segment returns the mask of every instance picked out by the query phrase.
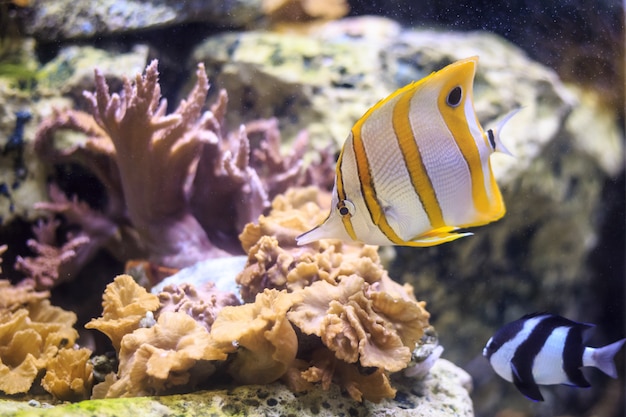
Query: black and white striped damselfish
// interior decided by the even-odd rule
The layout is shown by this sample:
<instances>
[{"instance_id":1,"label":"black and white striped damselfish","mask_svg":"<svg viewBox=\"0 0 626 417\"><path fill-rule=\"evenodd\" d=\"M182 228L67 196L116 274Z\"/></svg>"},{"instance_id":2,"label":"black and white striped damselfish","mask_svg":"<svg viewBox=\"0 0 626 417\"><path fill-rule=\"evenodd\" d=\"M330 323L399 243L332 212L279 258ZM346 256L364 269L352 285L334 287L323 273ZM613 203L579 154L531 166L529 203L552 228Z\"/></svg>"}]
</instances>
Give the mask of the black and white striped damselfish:
<instances>
[{"instance_id":1,"label":"black and white striped damselfish","mask_svg":"<svg viewBox=\"0 0 626 417\"><path fill-rule=\"evenodd\" d=\"M584 333L595 325L575 322L560 316L544 313L534 313L507 324L497 331L493 337L489 339L482 353L488 359L495 372L507 381L512 382L527 397L536 401L544 401L538 385L562 384L579 387L590 387L581 370L582 367L595 367L613 378L617 378L617 373L613 358L625 343L625 338L606 346L597 348L587 347L584 342Z\"/></svg>"},{"instance_id":2,"label":"black and white striped damselfish","mask_svg":"<svg viewBox=\"0 0 626 417\"><path fill-rule=\"evenodd\" d=\"M498 137L501 128L511 115L505 117L497 128L484 131L479 122L473 106L473 83L479 57L471 57L453 63L421 80L401 88L369 109L354 125L345 142L337 163L330 214L322 224L296 238L298 245L329 238L377 245L432 246L470 235L470 232L457 232L458 229L482 225L498 220L506 213L503 200L491 168L490 155L497 151L508 153Z\"/></svg>"}]
</instances>

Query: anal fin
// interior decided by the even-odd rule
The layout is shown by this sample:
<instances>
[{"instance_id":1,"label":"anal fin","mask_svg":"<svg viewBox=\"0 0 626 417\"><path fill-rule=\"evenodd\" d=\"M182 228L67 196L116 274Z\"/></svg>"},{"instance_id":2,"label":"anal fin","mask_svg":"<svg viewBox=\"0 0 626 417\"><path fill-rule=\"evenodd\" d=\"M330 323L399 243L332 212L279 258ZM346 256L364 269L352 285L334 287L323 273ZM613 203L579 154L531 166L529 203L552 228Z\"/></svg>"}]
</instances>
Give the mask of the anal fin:
<instances>
[{"instance_id":1,"label":"anal fin","mask_svg":"<svg viewBox=\"0 0 626 417\"><path fill-rule=\"evenodd\" d=\"M469 232L456 233L457 227L449 226L444 226L424 233L414 237L405 243L409 246L425 247L438 245L459 239L460 238L473 235L473 233Z\"/></svg>"}]
</instances>

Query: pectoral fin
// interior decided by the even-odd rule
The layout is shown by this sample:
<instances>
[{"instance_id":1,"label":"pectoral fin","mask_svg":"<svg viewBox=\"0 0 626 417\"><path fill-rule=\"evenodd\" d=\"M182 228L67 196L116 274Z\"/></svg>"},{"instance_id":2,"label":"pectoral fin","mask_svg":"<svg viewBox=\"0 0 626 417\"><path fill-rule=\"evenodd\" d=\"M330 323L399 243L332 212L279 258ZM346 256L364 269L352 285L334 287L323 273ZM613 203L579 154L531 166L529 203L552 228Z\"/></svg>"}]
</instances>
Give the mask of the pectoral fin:
<instances>
[{"instance_id":1,"label":"pectoral fin","mask_svg":"<svg viewBox=\"0 0 626 417\"><path fill-rule=\"evenodd\" d=\"M514 384L519 391L528 398L535 401L545 401L540 391L538 385L534 381L531 374L530 380L526 380L522 377L518 371L517 367L513 364L511 364L512 375Z\"/></svg>"}]
</instances>

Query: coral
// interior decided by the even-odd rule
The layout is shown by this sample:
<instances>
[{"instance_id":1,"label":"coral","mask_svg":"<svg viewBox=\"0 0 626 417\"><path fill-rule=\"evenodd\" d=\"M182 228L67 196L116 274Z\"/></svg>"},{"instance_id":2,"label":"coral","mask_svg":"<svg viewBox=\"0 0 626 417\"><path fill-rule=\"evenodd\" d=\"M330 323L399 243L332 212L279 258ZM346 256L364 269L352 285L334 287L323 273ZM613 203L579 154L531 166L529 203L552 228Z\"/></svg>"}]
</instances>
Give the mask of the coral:
<instances>
[{"instance_id":1,"label":"coral","mask_svg":"<svg viewBox=\"0 0 626 417\"><path fill-rule=\"evenodd\" d=\"M240 302L234 294L221 291L217 288L213 282L208 282L199 288L187 283L183 283L179 285L166 285L158 296L160 304L159 315L167 311L178 312L183 312L190 316L205 327L209 332L219 311L226 306L240 305Z\"/></svg>"},{"instance_id":2,"label":"coral","mask_svg":"<svg viewBox=\"0 0 626 417\"><path fill-rule=\"evenodd\" d=\"M207 117L200 118L208 89L208 82L203 66L199 65L196 86L173 114L165 115L167 102L161 99L157 64L155 60L147 68L144 76L137 76L133 85L128 81L124 83L124 95L110 94L103 74L96 70L96 92L85 94L91 105L94 119L105 131L115 146L116 160L129 217L145 243L149 252L160 264L179 266L181 261L178 257L184 254L186 260L199 260L207 257L223 255L221 251L213 246L197 221L191 214L185 192L185 186L191 166L197 159L203 144L215 141L215 135L204 127Z\"/></svg>"},{"instance_id":3,"label":"coral","mask_svg":"<svg viewBox=\"0 0 626 417\"><path fill-rule=\"evenodd\" d=\"M371 286L357 275L343 276L336 286L324 281L317 282L302 290L303 296L301 302L294 305L288 316L290 321L296 325L306 334L314 334L321 337L323 343L340 359L350 363L359 362L361 366L379 368L393 372L403 369L411 359L411 352L421 336L426 325L428 316L422 306L416 302L395 298L385 292L372 291Z\"/></svg>"},{"instance_id":4,"label":"coral","mask_svg":"<svg viewBox=\"0 0 626 417\"><path fill-rule=\"evenodd\" d=\"M120 352L121 342L123 337L138 328L142 319L146 317L146 313L156 311L159 307L159 300L157 296L150 293L136 283L130 275L120 275L115 278L113 282L107 285L103 297L103 312L102 317L92 320L84 326L89 329L95 329L100 331L108 336L117 352Z\"/></svg>"},{"instance_id":5,"label":"coral","mask_svg":"<svg viewBox=\"0 0 626 417\"><path fill-rule=\"evenodd\" d=\"M322 219L322 211L315 201L318 196L313 188L291 190L274 200L270 214L262 217L258 226L247 225L241 241L249 242L247 267L237 276L246 304L241 305L233 294L220 291L212 282L196 289L192 284L168 285L156 296L147 293L127 275L118 276L105 290L103 318L93 320L86 327L99 329L109 336L118 350L119 367L116 375L111 374L93 389L96 398L163 394L189 391L212 375L218 368L239 384L266 384L281 380L297 393L319 385L326 390L333 382L344 388L354 400L378 402L395 394L389 375L405 368L411 363L412 353L428 325L429 314L415 298L411 286L398 284L391 280L381 264L375 247L325 240L303 247L295 246L295 235L311 227L310 223ZM264 235L277 230L276 237Z\"/></svg>"},{"instance_id":6,"label":"coral","mask_svg":"<svg viewBox=\"0 0 626 417\"><path fill-rule=\"evenodd\" d=\"M256 296L255 304L226 308L218 315L211 334L216 333L216 325L226 319L223 314L240 314L239 322L252 322L256 316L244 313L244 309L260 309L252 306L261 303L274 307L270 301L260 301L271 296L285 298L287 321L299 331L308 342L299 346L297 355L283 371L281 375L291 387L297 390L304 389L311 383L321 383L326 390L332 381L344 386L353 399L376 401L394 396L395 391L390 385L389 374L403 369L409 365L413 351L428 325L429 313L424 309L425 303L416 301L411 285L401 285L390 279L380 262L376 247L357 244L347 244L334 240L324 240L302 247L295 246L295 236L313 226L322 219L323 212L316 203L317 193L313 188L291 190L274 200L269 216L261 216L257 225L248 225L240 236L243 245L248 251L248 261L245 269L237 277L245 302ZM238 341L239 332L230 338L220 333L220 344L225 348L228 340ZM239 370L239 375L246 375L254 366L247 364ZM257 346L264 340L257 329ZM364 368L372 370L365 376L359 371ZM260 321L258 329L267 329L267 325ZM274 321L279 317L274 313L269 315Z\"/></svg>"},{"instance_id":7,"label":"coral","mask_svg":"<svg viewBox=\"0 0 626 417\"><path fill-rule=\"evenodd\" d=\"M333 379L341 386L345 388L353 399L357 401L361 401L365 398L373 402L377 403L386 398L393 398L397 391L391 386L388 374L379 368L370 373L360 371L359 368L352 366L340 360L329 351L325 349L318 349L313 355L311 367L305 371L301 373L300 377L304 380L311 383L320 383L323 389L328 390Z\"/></svg>"},{"instance_id":8,"label":"coral","mask_svg":"<svg viewBox=\"0 0 626 417\"><path fill-rule=\"evenodd\" d=\"M94 387L94 398L164 394L188 390L214 372L215 368L211 361L225 360L227 355L211 343L208 330L216 312L222 305L239 301L233 296L221 293L210 285L206 288L197 290L190 285L166 288L159 296L149 293L128 275L120 275L106 288L103 298L103 316L87 323L86 328L99 330L110 338L118 354L119 365L117 376L107 376L104 381ZM153 311L158 316L155 322ZM199 298L207 296L206 300Z\"/></svg>"},{"instance_id":9,"label":"coral","mask_svg":"<svg viewBox=\"0 0 626 417\"><path fill-rule=\"evenodd\" d=\"M321 1L303 0L263 0L263 11L271 20L278 21L304 21L316 19L322 19L327 20L340 18L349 13L349 6L345 0L325 0Z\"/></svg>"},{"instance_id":10,"label":"coral","mask_svg":"<svg viewBox=\"0 0 626 417\"><path fill-rule=\"evenodd\" d=\"M180 312L165 312L160 314L157 322L153 327L138 329L122 338L119 359L118 380L109 386L106 397L123 397L171 393L194 386L214 372L215 368L211 361L225 360L227 355L213 346L207 330L188 315Z\"/></svg>"},{"instance_id":11,"label":"coral","mask_svg":"<svg viewBox=\"0 0 626 417\"><path fill-rule=\"evenodd\" d=\"M239 237L242 246L246 253L264 236L271 236L277 239L278 243L281 247L295 247L295 237L307 230L312 225L321 223L327 214L321 212L316 202L318 191L314 186L297 190L289 190L283 195L276 196L271 204L271 216L262 215L254 222L246 225ZM330 198L324 199L322 206L330 206Z\"/></svg>"},{"instance_id":12,"label":"coral","mask_svg":"<svg viewBox=\"0 0 626 417\"><path fill-rule=\"evenodd\" d=\"M308 138L302 133L289 155L280 155L280 134L275 120L257 120L228 133L224 122L228 98L225 91L220 91L217 101L209 111L202 112L209 86L203 64L198 65L196 86L172 114L166 115L166 101L161 99L157 62L153 61L133 82L125 80L122 94L110 94L104 75L96 69L96 92L85 94L90 104L92 116L73 110L57 111L39 126L35 140L35 152L46 162L54 165L77 163L92 172L103 185L106 195L102 207L92 208L78 201L75 196L69 199L51 185L50 191L53 203L40 203L37 207L63 214L91 240L85 250L90 255L103 246L125 261L131 256L148 258L152 264L175 268L185 267L203 259L241 252L237 236L246 224L254 221L269 207L271 198L294 184L302 184L306 179L326 177L302 170L302 158ZM316 171L328 171L318 165Z\"/></svg>"},{"instance_id":13,"label":"coral","mask_svg":"<svg viewBox=\"0 0 626 417\"><path fill-rule=\"evenodd\" d=\"M56 398L65 401L76 401L88 398L91 392L93 377L93 367L89 361L91 351L85 348L77 349L66 349L60 349L56 356L50 359L46 368L46 373L42 381L42 387Z\"/></svg>"},{"instance_id":14,"label":"coral","mask_svg":"<svg viewBox=\"0 0 626 417\"><path fill-rule=\"evenodd\" d=\"M211 334L213 341L217 347L228 353L233 353L234 357L228 366L228 372L238 382L248 384L261 384L273 382L285 373L295 359L298 348L298 340L294 329L287 319L287 312L294 302L299 300L298 294L282 292L275 290L266 290L256 296L256 302L234 307L225 307L221 311L212 327Z\"/></svg>"},{"instance_id":15,"label":"coral","mask_svg":"<svg viewBox=\"0 0 626 417\"><path fill-rule=\"evenodd\" d=\"M39 373L53 363L56 356L68 346L73 346L78 336L77 331L72 327L76 320L76 314L51 305L47 298L48 292L35 292L33 282L26 282L15 287L11 287L7 281L0 281L0 297L1 301L0 314L0 390L7 394L15 394L28 392ZM63 361L53 366L59 374L66 371L61 369L68 364Z\"/></svg>"},{"instance_id":16,"label":"coral","mask_svg":"<svg viewBox=\"0 0 626 417\"><path fill-rule=\"evenodd\" d=\"M16 285L11 285L10 281L6 280L0 280L0 311L4 311L13 312L20 308L36 303L48 298L50 295L48 291L35 291L34 284L32 281L25 280Z\"/></svg>"},{"instance_id":17,"label":"coral","mask_svg":"<svg viewBox=\"0 0 626 417\"><path fill-rule=\"evenodd\" d=\"M89 238L85 236L73 237L59 247L56 241L55 232L59 221L47 220L41 220L32 228L37 239L29 239L26 245L38 256L34 257L25 257L17 256L15 264L15 268L33 280L37 289L49 289L59 284L73 276L74 268L81 248L89 242Z\"/></svg>"},{"instance_id":18,"label":"coral","mask_svg":"<svg viewBox=\"0 0 626 417\"><path fill-rule=\"evenodd\" d=\"M0 330L0 340L3 346L0 350L0 390L8 394L27 392L30 388L42 365L39 359L41 352L40 346L42 341L35 329L30 329L27 322L28 310L20 309L15 314L4 311L0 312L1 321ZM29 340L33 341L26 345Z\"/></svg>"}]
</instances>

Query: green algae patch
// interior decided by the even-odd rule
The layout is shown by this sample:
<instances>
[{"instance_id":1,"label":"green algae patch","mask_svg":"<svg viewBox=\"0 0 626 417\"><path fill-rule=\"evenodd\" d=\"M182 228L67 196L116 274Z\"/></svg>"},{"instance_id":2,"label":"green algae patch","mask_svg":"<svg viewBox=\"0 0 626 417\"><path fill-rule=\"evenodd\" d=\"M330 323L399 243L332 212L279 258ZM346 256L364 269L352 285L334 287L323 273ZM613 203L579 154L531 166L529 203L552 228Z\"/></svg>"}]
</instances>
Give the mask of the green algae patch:
<instances>
[{"instance_id":1,"label":"green algae patch","mask_svg":"<svg viewBox=\"0 0 626 417\"><path fill-rule=\"evenodd\" d=\"M439 359L425 378L420 381L395 374L394 385L398 390L396 398L384 400L377 404L366 401L361 403L353 400L343 392L336 384L332 384L327 391L316 389L300 393L294 393L280 383L234 387L230 389L219 389L179 395L95 400L88 400L77 403L65 403L53 406L47 404L42 400L20 401L0 400L0 416L33 417L109 417L117 416L160 417L220 417L224 416L271 417L301 416L324 417L348 416L353 417L430 417L434 415L443 415L461 417L473 417L473 409L468 390L472 382L469 375L446 360Z\"/></svg>"},{"instance_id":2,"label":"green algae patch","mask_svg":"<svg viewBox=\"0 0 626 417\"><path fill-rule=\"evenodd\" d=\"M167 406L152 398L146 397L139 397L137 398L105 399L106 400L88 400L76 403L59 405L48 408L28 406L15 410L7 414L8 410L3 407L6 404L0 403L0 416L33 417L43 416L48 417L78 416L109 417L128 415L132 413L139 413L143 416L150 417L173 415Z\"/></svg>"}]
</instances>

